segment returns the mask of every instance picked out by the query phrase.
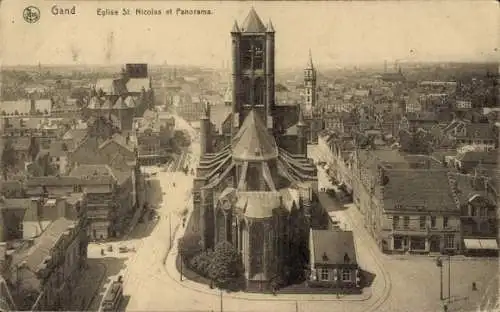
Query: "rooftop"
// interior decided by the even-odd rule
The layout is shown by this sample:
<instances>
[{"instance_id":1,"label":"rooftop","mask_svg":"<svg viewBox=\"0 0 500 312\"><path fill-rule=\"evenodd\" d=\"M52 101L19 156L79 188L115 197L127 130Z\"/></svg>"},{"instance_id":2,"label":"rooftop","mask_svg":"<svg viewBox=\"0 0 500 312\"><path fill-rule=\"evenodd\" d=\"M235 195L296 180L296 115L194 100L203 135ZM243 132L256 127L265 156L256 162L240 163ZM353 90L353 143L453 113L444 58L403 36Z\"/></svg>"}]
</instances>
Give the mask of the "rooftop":
<instances>
[{"instance_id":1,"label":"rooftop","mask_svg":"<svg viewBox=\"0 0 500 312\"><path fill-rule=\"evenodd\" d=\"M266 31L266 27L264 25L262 21L256 12L253 7L252 7L246 18L242 24L240 28L241 32L252 33L261 33Z\"/></svg>"},{"instance_id":2,"label":"rooftop","mask_svg":"<svg viewBox=\"0 0 500 312\"><path fill-rule=\"evenodd\" d=\"M250 160L259 161L272 159L278 157L278 148L275 139L269 134L267 129L263 122L253 109L246 117L240 129L233 139L232 146L233 158L240 160Z\"/></svg>"},{"instance_id":3,"label":"rooftop","mask_svg":"<svg viewBox=\"0 0 500 312\"><path fill-rule=\"evenodd\" d=\"M343 264L345 263L356 264L357 262L356 252L353 235L352 231L322 230L311 230L312 236L314 258L315 264Z\"/></svg>"}]
</instances>

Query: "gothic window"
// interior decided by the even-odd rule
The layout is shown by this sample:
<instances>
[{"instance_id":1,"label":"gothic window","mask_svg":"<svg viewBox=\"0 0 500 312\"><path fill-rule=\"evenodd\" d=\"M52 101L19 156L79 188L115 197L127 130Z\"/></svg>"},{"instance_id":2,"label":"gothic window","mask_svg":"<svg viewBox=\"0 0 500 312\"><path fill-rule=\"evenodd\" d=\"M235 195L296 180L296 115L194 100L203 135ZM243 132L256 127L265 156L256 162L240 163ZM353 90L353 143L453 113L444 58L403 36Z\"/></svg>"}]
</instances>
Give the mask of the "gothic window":
<instances>
[{"instance_id":1,"label":"gothic window","mask_svg":"<svg viewBox=\"0 0 500 312\"><path fill-rule=\"evenodd\" d=\"M244 77L242 83L243 101L243 103L248 105L252 104L251 94L252 86L251 81L249 77Z\"/></svg>"},{"instance_id":2,"label":"gothic window","mask_svg":"<svg viewBox=\"0 0 500 312\"><path fill-rule=\"evenodd\" d=\"M244 253L245 249L244 245L245 243L245 239L244 239L246 228L246 223L244 220L240 220L242 221L239 224L239 232L240 230L239 237L239 242L238 247L239 245L239 251L242 253Z\"/></svg>"},{"instance_id":3,"label":"gothic window","mask_svg":"<svg viewBox=\"0 0 500 312\"><path fill-rule=\"evenodd\" d=\"M260 190L260 173L258 168L252 165L250 165L247 170L247 178L246 176L248 191L256 191Z\"/></svg>"},{"instance_id":4,"label":"gothic window","mask_svg":"<svg viewBox=\"0 0 500 312\"><path fill-rule=\"evenodd\" d=\"M225 217L223 213L220 209L217 209L216 222L216 228L217 238L216 236L217 242L219 242L225 240L226 240L226 232L225 228L226 226Z\"/></svg>"},{"instance_id":5,"label":"gothic window","mask_svg":"<svg viewBox=\"0 0 500 312\"><path fill-rule=\"evenodd\" d=\"M240 44L242 56L241 58L242 68L243 70L247 70L251 69L252 64L252 41L249 39L242 39Z\"/></svg>"},{"instance_id":6,"label":"gothic window","mask_svg":"<svg viewBox=\"0 0 500 312\"><path fill-rule=\"evenodd\" d=\"M255 40L253 49L254 55L254 68L252 69L263 69L264 67L264 51L263 42L261 41L256 41Z\"/></svg>"},{"instance_id":7,"label":"gothic window","mask_svg":"<svg viewBox=\"0 0 500 312\"><path fill-rule=\"evenodd\" d=\"M265 88L264 87L264 83L262 78L258 78L255 80L254 87L254 104L257 105L263 105L264 103L264 92Z\"/></svg>"}]
</instances>

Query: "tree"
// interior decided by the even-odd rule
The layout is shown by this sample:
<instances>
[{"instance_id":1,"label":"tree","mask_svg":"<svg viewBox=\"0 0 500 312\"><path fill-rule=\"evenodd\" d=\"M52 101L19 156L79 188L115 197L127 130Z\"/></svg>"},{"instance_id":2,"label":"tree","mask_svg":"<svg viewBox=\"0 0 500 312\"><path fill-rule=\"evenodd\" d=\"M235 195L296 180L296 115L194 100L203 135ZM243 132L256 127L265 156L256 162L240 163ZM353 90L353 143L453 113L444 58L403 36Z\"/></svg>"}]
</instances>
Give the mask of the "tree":
<instances>
[{"instance_id":1,"label":"tree","mask_svg":"<svg viewBox=\"0 0 500 312\"><path fill-rule=\"evenodd\" d=\"M188 261L193 257L201 252L201 244L200 246L201 239L200 235L196 234L186 234L181 238L179 240L178 245L178 249L180 253L184 260Z\"/></svg>"},{"instance_id":2,"label":"tree","mask_svg":"<svg viewBox=\"0 0 500 312\"><path fill-rule=\"evenodd\" d=\"M212 260L208 269L209 276L215 283L218 287L228 287L233 282L243 275L244 270L241 258L239 254L232 244L226 241L223 241L218 243L215 247Z\"/></svg>"},{"instance_id":3,"label":"tree","mask_svg":"<svg viewBox=\"0 0 500 312\"><path fill-rule=\"evenodd\" d=\"M43 154L45 155L40 155L33 164L31 168L30 173L34 176L53 176L57 174L58 172L57 168L50 162L50 155L48 154Z\"/></svg>"},{"instance_id":4,"label":"tree","mask_svg":"<svg viewBox=\"0 0 500 312\"><path fill-rule=\"evenodd\" d=\"M7 174L9 170L9 168L12 168L16 166L17 162L16 152L10 139L9 139L4 143L4 147L1 158L2 172L3 175L5 180L7 179Z\"/></svg>"},{"instance_id":5,"label":"tree","mask_svg":"<svg viewBox=\"0 0 500 312\"><path fill-rule=\"evenodd\" d=\"M31 159L31 161L34 161L40 150L40 146L39 146L38 142L35 137L31 137L30 140L30 144L28 150L28 154L30 155Z\"/></svg>"}]
</instances>

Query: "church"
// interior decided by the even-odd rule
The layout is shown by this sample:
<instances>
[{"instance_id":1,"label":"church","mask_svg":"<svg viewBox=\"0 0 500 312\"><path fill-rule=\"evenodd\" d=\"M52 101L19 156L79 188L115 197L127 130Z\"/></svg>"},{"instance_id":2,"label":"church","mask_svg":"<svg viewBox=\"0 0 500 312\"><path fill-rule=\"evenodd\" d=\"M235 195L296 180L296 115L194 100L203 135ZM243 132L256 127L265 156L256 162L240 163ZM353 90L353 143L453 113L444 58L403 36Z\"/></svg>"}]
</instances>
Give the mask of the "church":
<instances>
[{"instance_id":1,"label":"church","mask_svg":"<svg viewBox=\"0 0 500 312\"><path fill-rule=\"evenodd\" d=\"M324 228L324 213L317 200L317 170L313 162L307 156L307 146L306 127L300 109L295 105L291 106L275 105L275 31L271 20L266 26L252 8L242 24L235 22L231 31L232 49L232 110L222 127L222 133L214 135L210 118L210 108L208 104L200 121L200 140L201 156L194 182L193 193L194 208L193 215L196 229L201 237L201 245L204 250L211 250L220 241L229 241L241 253L247 284L263 285L290 270L291 265L308 262L308 235L310 228ZM300 265L298 271L304 271Z\"/></svg>"}]
</instances>

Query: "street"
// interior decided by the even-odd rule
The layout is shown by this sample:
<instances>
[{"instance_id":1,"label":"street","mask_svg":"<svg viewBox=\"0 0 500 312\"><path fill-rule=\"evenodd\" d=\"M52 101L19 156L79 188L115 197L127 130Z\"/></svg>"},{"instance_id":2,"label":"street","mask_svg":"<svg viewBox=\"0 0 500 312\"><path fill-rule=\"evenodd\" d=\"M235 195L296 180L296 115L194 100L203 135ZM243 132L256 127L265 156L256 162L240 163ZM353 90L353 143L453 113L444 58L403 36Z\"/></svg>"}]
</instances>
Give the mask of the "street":
<instances>
[{"instance_id":1,"label":"street","mask_svg":"<svg viewBox=\"0 0 500 312\"><path fill-rule=\"evenodd\" d=\"M280 294L276 295L249 293L223 293L219 291L186 279L181 280L180 275L175 266L177 252L176 241L183 234L182 221L183 210L192 208L191 193L193 176L171 170L164 171L157 167L146 167L145 172L157 172L151 179L148 197L157 207L158 221L146 221L138 225L128 240L113 243L113 252L106 253L107 259L123 259L123 264L117 263L121 270L114 270L115 276L124 275L124 292L127 304L123 309L129 311L271 311L295 312L350 311L354 312L375 311L443 311L442 303L439 299L439 270L435 264L435 258L427 256L395 256L382 254L364 227L363 218L354 205L340 205L335 199L324 193L320 194L322 203L327 206L330 214L340 222L340 227L354 232L357 256L361 268L372 276L371 284L362 295L352 295L337 297L333 294ZM493 279L497 271L497 261L485 259L469 260L457 256L452 258L452 281L449 311L472 311L482 300L484 308L493 306L491 298L499 288ZM100 257L100 248L106 248L106 244L89 247L89 257ZM195 152L185 157L187 166L191 167L199 161ZM119 253L117 246L135 247L135 252ZM319 169L320 185L325 183L326 174ZM471 293L470 286L474 280L479 290ZM448 289L446 269L444 270L445 295ZM197 151L198 146L195 142L192 147L193 152ZM169 253L171 240L173 244Z\"/></svg>"},{"instance_id":2,"label":"street","mask_svg":"<svg viewBox=\"0 0 500 312\"><path fill-rule=\"evenodd\" d=\"M439 269L436 265L436 258L425 255L385 255L376 248L373 255L381 264L389 278L390 292L377 311L443 311L443 304L439 297L440 290ZM497 302L498 290L498 258L469 258L462 256L453 256L451 260L451 269L450 302L448 306L448 311L474 311L481 304L481 311L494 311L494 307ZM363 251L358 242L374 242L373 238L369 235L364 226L363 216L354 204L345 205L341 208L325 194L321 195L323 202L329 203L328 209L335 218L343 223L347 223L347 227L353 229L357 251L360 255L361 260ZM318 167L318 187L329 186L327 175L322 168ZM443 279L444 295L448 300L448 262L444 261ZM308 146L309 157L315 159L319 156L314 146ZM472 291L472 282L477 284L478 291ZM361 266L366 265L360 262ZM375 281L380 277L376 276Z\"/></svg>"}]
</instances>

